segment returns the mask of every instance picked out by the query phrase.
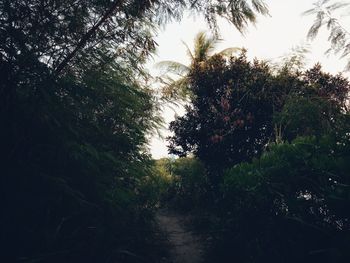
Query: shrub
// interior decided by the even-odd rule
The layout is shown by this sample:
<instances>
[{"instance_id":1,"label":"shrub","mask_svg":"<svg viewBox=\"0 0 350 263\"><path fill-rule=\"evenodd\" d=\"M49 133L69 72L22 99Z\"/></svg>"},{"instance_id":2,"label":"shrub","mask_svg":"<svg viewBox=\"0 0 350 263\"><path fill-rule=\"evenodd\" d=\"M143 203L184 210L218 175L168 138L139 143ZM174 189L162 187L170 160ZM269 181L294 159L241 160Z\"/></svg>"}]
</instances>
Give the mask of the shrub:
<instances>
[{"instance_id":1,"label":"shrub","mask_svg":"<svg viewBox=\"0 0 350 263\"><path fill-rule=\"evenodd\" d=\"M345 262L350 259L349 250L350 226L349 222L350 188L350 178L348 172L350 168L350 158L349 143L342 143L329 138L323 138L319 140L309 136L309 138L298 138L292 142L273 146L258 159L237 165L225 172L222 188L223 200L219 210L221 217L221 233L216 235L215 255L221 255L220 262L229 262L233 257L240 262ZM229 251L235 251L234 255Z\"/></svg>"}]
</instances>

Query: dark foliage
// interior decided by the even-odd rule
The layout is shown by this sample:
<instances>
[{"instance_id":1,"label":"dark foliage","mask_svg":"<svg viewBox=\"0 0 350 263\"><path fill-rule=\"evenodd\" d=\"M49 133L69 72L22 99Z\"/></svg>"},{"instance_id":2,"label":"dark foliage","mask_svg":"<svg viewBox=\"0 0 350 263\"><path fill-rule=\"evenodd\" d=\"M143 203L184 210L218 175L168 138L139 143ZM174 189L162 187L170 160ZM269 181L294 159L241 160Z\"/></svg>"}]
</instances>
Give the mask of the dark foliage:
<instances>
[{"instance_id":1,"label":"dark foliage","mask_svg":"<svg viewBox=\"0 0 350 263\"><path fill-rule=\"evenodd\" d=\"M312 138L300 138L290 143L275 145L260 158L255 160L251 164L243 163L232 168L225 173L223 188L224 199L221 204L221 215L220 228L226 230L216 235L217 241L215 251L215 259L220 255L219 262L231 262L233 257L241 262L346 262L350 259L349 248L349 238L350 234L349 221L349 178L348 173L349 167L349 145L348 138L341 143L325 137L319 140ZM236 254L226 253L233 250Z\"/></svg>"},{"instance_id":2,"label":"dark foliage","mask_svg":"<svg viewBox=\"0 0 350 263\"><path fill-rule=\"evenodd\" d=\"M241 56L227 60L217 55L198 63L193 63L188 78L189 88L193 94L185 116L178 118L170 125L175 134L170 139L170 151L181 156L192 154L199 157L209 170L207 174L200 172L196 175L205 178L209 174L210 184L206 186L206 191L214 194L213 199L205 199L208 195L202 196L205 208L200 207L201 200L193 204L202 210L197 219L205 237L209 234L212 239L212 249L207 258L209 262L319 262L348 262L350 258L349 251L350 221L349 206L349 133L350 127L348 101L350 88L349 81L341 75L333 75L323 72L319 64L304 72L289 70L286 66L274 73L265 63L257 61L250 63L243 53ZM193 186L186 189L187 194L195 191ZM187 195L184 200L191 199Z\"/></svg>"},{"instance_id":3,"label":"dark foliage","mask_svg":"<svg viewBox=\"0 0 350 263\"><path fill-rule=\"evenodd\" d=\"M1 259L5 262L105 262L109 260L132 260L148 253L137 246L146 246L144 231L151 230L144 208L147 204L139 199L142 178L147 173L149 157L144 150L145 136L156 123L153 95L138 84L132 72L141 70L133 61L137 56L142 62L142 50L152 51L153 44L144 37L148 31L143 22L135 20L144 10L137 11L129 21L124 14L135 8L124 6L115 19L108 17L108 21L94 31L90 36L86 34L111 5L110 1L1 1L0 63L1 77L0 139L1 177L1 242L2 250ZM118 57L107 51L117 47ZM128 43L132 48L120 48Z\"/></svg>"},{"instance_id":4,"label":"dark foliage","mask_svg":"<svg viewBox=\"0 0 350 263\"><path fill-rule=\"evenodd\" d=\"M195 95L191 106L187 106L187 114L171 124L170 128L175 132L175 136L170 139L170 152L183 156L190 152L194 152L199 158L214 169L223 169L228 166L251 158L261 152L272 132L272 117L273 107L267 94L262 91L269 82L271 77L268 68L265 64L257 62L253 65L248 62L245 57L233 58L227 63L221 56L214 56L207 61L194 66L190 74L191 82L191 89Z\"/></svg>"},{"instance_id":5,"label":"dark foliage","mask_svg":"<svg viewBox=\"0 0 350 263\"><path fill-rule=\"evenodd\" d=\"M319 137L325 134L343 134L346 128L344 126L346 117L345 113L349 112L348 97L349 99L350 84L348 80L340 74L334 75L323 72L320 64L316 64L314 67L304 72L301 72L294 75L282 70L276 77L277 81L277 87L285 92L278 101L278 106L275 111L274 116L275 125L279 125L282 139L290 141L299 136L314 136ZM292 84L290 87L288 81Z\"/></svg>"},{"instance_id":6,"label":"dark foliage","mask_svg":"<svg viewBox=\"0 0 350 263\"><path fill-rule=\"evenodd\" d=\"M147 246L152 240L149 211L154 204L147 179L152 172L148 153L145 149L146 135L157 125L156 106L152 93L140 83L148 77L141 65L155 48L153 36L157 23L180 17L186 7L209 14L208 21L215 21L217 15L225 16L239 28L243 28L248 20L254 22L256 13L266 13L265 6L257 0L248 5L246 1L227 1L223 6L234 5L239 12L213 8L220 4L216 1L170 1L54 0L0 0L0 112L1 208L0 231L2 252L0 256L2 261L41 262L133 262L142 260L156 262ZM237 15L236 21L232 15Z\"/></svg>"},{"instance_id":7,"label":"dark foliage","mask_svg":"<svg viewBox=\"0 0 350 263\"><path fill-rule=\"evenodd\" d=\"M107 259L115 249L130 248L134 241L128 240L130 236L138 236L135 226L142 227L139 206L143 206L135 191L141 187L140 180L146 171L148 156L143 153L145 134L153 125L153 108L151 95L133 83L127 84L118 74L112 64L102 70L89 70L78 79L71 75L59 81L44 81L44 90L32 91L27 84L24 91L16 92L15 105L12 115L2 119L4 125L2 130L1 149L2 170L1 181L1 204L3 211L1 222L2 244L7 260L12 259L27 261L35 260L44 262L77 261L94 262ZM38 93L35 97L31 92Z\"/></svg>"},{"instance_id":8,"label":"dark foliage","mask_svg":"<svg viewBox=\"0 0 350 263\"><path fill-rule=\"evenodd\" d=\"M270 142L281 140L292 140L298 136L311 135L319 135L341 129L338 121L342 114L347 108L346 102L350 86L348 81L340 75L333 76L322 72L319 65L305 72L292 72L285 68L274 74L266 63L257 61L248 62L244 53L240 56L227 60L218 55L212 57L205 61L193 64L189 76L189 88L193 94L190 104L187 108L187 113L170 124L170 128L175 134L170 139L170 152L182 156L193 153L207 165L212 178L212 183L217 184L220 179L219 175L226 168L243 161L248 161L260 155Z\"/></svg>"},{"instance_id":9,"label":"dark foliage","mask_svg":"<svg viewBox=\"0 0 350 263\"><path fill-rule=\"evenodd\" d=\"M209 188L208 179L206 175L206 170L202 162L195 158L187 157L189 158L181 158L174 160L170 162L171 165L168 170L170 172L172 180L168 187L168 192L165 200L167 204L171 205L173 208L182 210L183 211L190 211L194 208L202 207L201 208L205 209L208 205L206 201L210 198L208 191Z\"/></svg>"}]
</instances>

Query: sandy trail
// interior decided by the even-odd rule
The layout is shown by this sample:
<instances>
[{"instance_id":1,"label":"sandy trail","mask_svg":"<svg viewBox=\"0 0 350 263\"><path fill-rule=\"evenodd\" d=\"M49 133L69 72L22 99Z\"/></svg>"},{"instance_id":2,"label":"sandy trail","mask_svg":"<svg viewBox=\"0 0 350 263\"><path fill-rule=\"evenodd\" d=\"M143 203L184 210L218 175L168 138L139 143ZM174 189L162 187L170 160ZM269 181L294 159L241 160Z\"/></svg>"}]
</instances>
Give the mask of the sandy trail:
<instances>
[{"instance_id":1,"label":"sandy trail","mask_svg":"<svg viewBox=\"0 0 350 263\"><path fill-rule=\"evenodd\" d=\"M159 211L156 216L156 219L162 231L164 231L167 236L172 249L170 252L171 260L170 262L175 263L198 263L202 262L203 246L199 238L189 231L184 225L184 217L174 212L165 209Z\"/></svg>"}]
</instances>

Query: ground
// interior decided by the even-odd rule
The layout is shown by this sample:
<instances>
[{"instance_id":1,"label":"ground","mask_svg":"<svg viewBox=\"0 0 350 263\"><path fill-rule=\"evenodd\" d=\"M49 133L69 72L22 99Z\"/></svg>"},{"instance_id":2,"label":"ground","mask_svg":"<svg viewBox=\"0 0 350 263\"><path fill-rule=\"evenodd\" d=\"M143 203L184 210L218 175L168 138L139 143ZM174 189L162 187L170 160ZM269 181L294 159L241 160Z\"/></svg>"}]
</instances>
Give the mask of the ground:
<instances>
[{"instance_id":1,"label":"ground","mask_svg":"<svg viewBox=\"0 0 350 263\"><path fill-rule=\"evenodd\" d=\"M186 221L185 216L173 211L167 209L163 209L158 211L156 218L161 230L164 232L167 237L168 241L170 245L170 254L169 259L164 259L164 262L175 263L201 263L203 260L204 245L200 237L191 231L188 226L186 227L185 223Z\"/></svg>"}]
</instances>

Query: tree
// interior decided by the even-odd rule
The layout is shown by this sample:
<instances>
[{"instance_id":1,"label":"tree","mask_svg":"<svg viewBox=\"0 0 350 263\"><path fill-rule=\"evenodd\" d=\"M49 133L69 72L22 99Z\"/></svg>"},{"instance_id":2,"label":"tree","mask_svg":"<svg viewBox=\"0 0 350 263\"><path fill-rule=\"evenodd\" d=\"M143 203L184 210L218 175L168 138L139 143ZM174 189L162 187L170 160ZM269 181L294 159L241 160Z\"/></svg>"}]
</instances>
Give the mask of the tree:
<instances>
[{"instance_id":1,"label":"tree","mask_svg":"<svg viewBox=\"0 0 350 263\"><path fill-rule=\"evenodd\" d=\"M194 94L193 98L185 116L177 118L169 127L176 134L169 138L170 144L170 152L182 156L192 152L210 167L210 171L216 174L230 165L252 158L261 152L272 132L272 120L273 106L267 94L263 92L270 80L271 76L267 65L262 62L249 63L243 53L241 56L227 60L217 54L204 63L194 63L190 76L190 87Z\"/></svg>"},{"instance_id":2,"label":"tree","mask_svg":"<svg viewBox=\"0 0 350 263\"><path fill-rule=\"evenodd\" d=\"M130 242L127 237L133 236L134 241L139 236L132 226L138 225L141 232L146 229L142 216L144 204L136 193L140 191L142 178L147 174L149 156L145 149L146 133L151 132L156 122L155 100L150 90L140 85L133 72L142 72L139 64L134 63L137 57L140 61L153 49L148 27L141 15L141 9L136 10L130 0L120 8L121 1L113 2L106 1L0 1L0 66L3 80L0 84L0 123L3 128L0 132L1 182L1 204L4 214L1 219L1 241L4 251L0 257L3 262L26 261L49 262L94 262L120 259L126 256L117 251L122 247L137 253L143 253L136 249L136 243L141 241ZM131 45L127 50L125 44Z\"/></svg>"},{"instance_id":3,"label":"tree","mask_svg":"<svg viewBox=\"0 0 350 263\"><path fill-rule=\"evenodd\" d=\"M195 63L189 75L190 87L194 95L186 109L187 113L170 124L170 128L175 134L169 138L169 152L181 156L185 156L189 153L193 153L208 166L214 186L220 181L220 174L224 169L233 165L259 156L269 144L279 138L290 141L301 135L316 134L315 130L319 131L319 135L339 129L339 125L334 121L346 110L347 95L350 89L349 82L340 75L334 76L322 72L320 66L318 65L306 72L290 71L286 68L274 74L266 63L258 61L248 62L244 53L240 56L226 59L219 55L213 56L204 63ZM301 101L311 102L303 108L299 105ZM299 124L302 118L304 123ZM296 114L302 112L303 116ZM307 111L310 115L304 115Z\"/></svg>"},{"instance_id":4,"label":"tree","mask_svg":"<svg viewBox=\"0 0 350 263\"><path fill-rule=\"evenodd\" d=\"M203 13L204 13L207 22L211 28L217 31L217 16L220 16L227 20L235 26L240 32L244 32L244 31L249 23L256 23L256 12L267 16L268 12L267 6L264 1L258 0L226 0L220 1L216 0L210 1L201 1L195 0L193 1L189 1L191 7Z\"/></svg>"},{"instance_id":5,"label":"tree","mask_svg":"<svg viewBox=\"0 0 350 263\"><path fill-rule=\"evenodd\" d=\"M172 61L164 61L157 63L156 67L165 72L167 75L162 77L161 81L164 86L162 92L165 98L175 99L176 100L183 99L187 99L191 92L189 88L189 76L191 69L195 64L200 63L204 63L212 56L219 39L215 37L208 37L205 32L199 32L196 36L194 40L194 48L193 52L191 51L186 43L184 43L188 55L191 61L190 65L188 66L178 62ZM240 48L227 48L215 54L225 56L229 56L236 52L240 50ZM177 75L179 79L175 80L169 76L169 72L170 73Z\"/></svg>"},{"instance_id":6,"label":"tree","mask_svg":"<svg viewBox=\"0 0 350 263\"><path fill-rule=\"evenodd\" d=\"M330 3L330 0L322 0L315 3L313 8L304 12L304 15L315 15L316 17L314 23L309 30L308 34L308 38L312 40L317 36L319 31L322 27L326 27L330 33L328 39L330 42L330 48L326 52L327 55L333 52L337 54L341 53L341 58L349 57L350 53L350 34L348 30L339 21L339 19L334 16L334 12L349 6L349 3L340 2L336 2ZM350 59L346 66L346 70L350 70Z\"/></svg>"},{"instance_id":7,"label":"tree","mask_svg":"<svg viewBox=\"0 0 350 263\"><path fill-rule=\"evenodd\" d=\"M133 236L135 241L144 225L140 222L144 204L139 201L142 178L148 173L147 168L149 156L145 149L146 137L155 124L154 100L152 94L136 83L127 82L118 71L118 65L113 63L100 69L88 70L77 78L73 74L58 83L45 83L50 85L44 95L45 100L34 100L35 107L28 103L17 103L12 122L13 133L10 137L2 138L2 143L6 138L8 148L2 148L1 197L1 204L4 210L1 227L1 235L4 252L1 256L6 262L24 258L44 262L74 262L78 261L93 262L106 260L110 257L117 259L124 255L111 252L124 247L138 254L142 251L134 249L136 241L131 243L127 237ZM22 94L18 94L18 100L26 101ZM134 231L136 224L140 230Z\"/></svg>"},{"instance_id":8,"label":"tree","mask_svg":"<svg viewBox=\"0 0 350 263\"><path fill-rule=\"evenodd\" d=\"M342 140L334 140L328 136L318 139L314 137L298 138L291 143L283 143L272 147L259 158L249 163L242 163L229 169L225 173L222 187L224 199L218 209L221 215L220 227L226 229L216 235L216 254L220 262L232 262L232 257L243 262L346 262L350 259L349 248L349 234L350 230L349 219L349 177L347 173L349 166L349 141L344 132Z\"/></svg>"},{"instance_id":9,"label":"tree","mask_svg":"<svg viewBox=\"0 0 350 263\"><path fill-rule=\"evenodd\" d=\"M158 123L156 100L150 89L142 84L147 75L142 64L155 47L153 38L156 25L169 19L180 18L184 8L191 8L207 14L208 21L214 22L217 15L226 16L236 27L243 28L248 21L254 21L256 13L265 13L266 9L261 1L252 1L253 6L248 5L246 1L175 1L67 0L0 0L0 70L2 75L0 85L0 139L1 181L0 186L2 214L0 227L2 248L1 261L6 262L104 262L109 261L132 262L139 256L150 262L156 262L150 256L146 246L150 236L144 214L151 203L145 197L143 181L151 172L150 157L146 149L147 135ZM228 8L218 10L219 5Z\"/></svg>"},{"instance_id":10,"label":"tree","mask_svg":"<svg viewBox=\"0 0 350 263\"><path fill-rule=\"evenodd\" d=\"M323 72L320 64L316 64L313 68L307 70L298 77L302 81L299 85L305 86L301 89L296 89L285 97L282 107L274 114L275 123L283 128L283 135L284 139L290 141L299 136L314 136L319 137L326 134L343 132L345 127L344 114L349 112L348 99L350 88L348 80L340 74L334 75Z\"/></svg>"}]
</instances>

